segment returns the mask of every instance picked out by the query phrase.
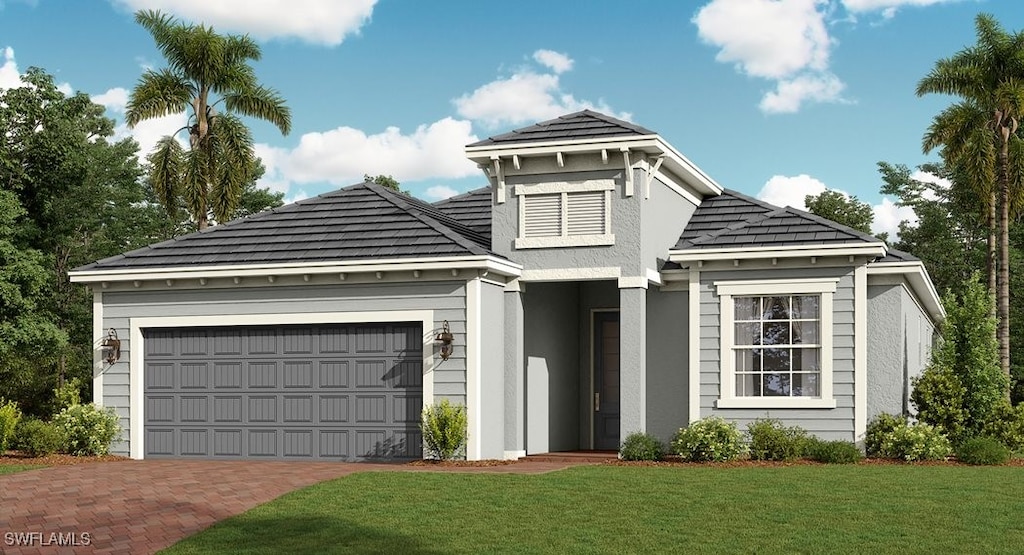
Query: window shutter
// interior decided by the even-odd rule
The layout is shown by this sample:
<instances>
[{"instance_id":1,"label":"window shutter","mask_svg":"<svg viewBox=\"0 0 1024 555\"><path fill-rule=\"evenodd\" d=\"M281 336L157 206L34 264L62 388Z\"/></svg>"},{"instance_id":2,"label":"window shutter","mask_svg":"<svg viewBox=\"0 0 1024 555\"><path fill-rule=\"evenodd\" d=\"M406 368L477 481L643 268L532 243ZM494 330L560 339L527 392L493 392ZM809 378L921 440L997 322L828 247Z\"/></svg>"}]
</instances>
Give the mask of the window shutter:
<instances>
[{"instance_id":1,"label":"window shutter","mask_svg":"<svg viewBox=\"0 0 1024 555\"><path fill-rule=\"evenodd\" d=\"M604 191L594 191L596 192L567 193L567 231L569 236L586 235L601 235L606 233L605 225L606 217L606 195Z\"/></svg>"},{"instance_id":2,"label":"window shutter","mask_svg":"<svg viewBox=\"0 0 1024 555\"><path fill-rule=\"evenodd\" d=\"M522 199L525 205L524 237L548 237L561 235L562 216L561 203L562 196L559 192L555 194L545 194L525 195Z\"/></svg>"}]
</instances>

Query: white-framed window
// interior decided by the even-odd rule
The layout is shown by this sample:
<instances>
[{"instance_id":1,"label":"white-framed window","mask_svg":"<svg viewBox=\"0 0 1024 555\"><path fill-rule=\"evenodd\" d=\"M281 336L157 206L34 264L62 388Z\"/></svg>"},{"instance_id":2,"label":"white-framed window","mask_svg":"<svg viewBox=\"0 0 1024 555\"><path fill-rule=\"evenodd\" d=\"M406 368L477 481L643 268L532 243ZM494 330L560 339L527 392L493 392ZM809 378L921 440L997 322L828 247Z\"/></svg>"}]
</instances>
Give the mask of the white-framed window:
<instances>
[{"instance_id":1,"label":"white-framed window","mask_svg":"<svg viewBox=\"0 0 1024 555\"><path fill-rule=\"evenodd\" d=\"M832 306L838 278L818 279L725 281L714 283L720 300L721 344L721 395L716 405L720 408L834 408L832 376Z\"/></svg>"},{"instance_id":2,"label":"white-framed window","mask_svg":"<svg viewBox=\"0 0 1024 555\"><path fill-rule=\"evenodd\" d=\"M611 204L614 181L610 179L576 182L559 182L515 186L515 193L519 198L519 231L515 243L516 249L583 246L613 245L615 239L611 231Z\"/></svg>"}]
</instances>

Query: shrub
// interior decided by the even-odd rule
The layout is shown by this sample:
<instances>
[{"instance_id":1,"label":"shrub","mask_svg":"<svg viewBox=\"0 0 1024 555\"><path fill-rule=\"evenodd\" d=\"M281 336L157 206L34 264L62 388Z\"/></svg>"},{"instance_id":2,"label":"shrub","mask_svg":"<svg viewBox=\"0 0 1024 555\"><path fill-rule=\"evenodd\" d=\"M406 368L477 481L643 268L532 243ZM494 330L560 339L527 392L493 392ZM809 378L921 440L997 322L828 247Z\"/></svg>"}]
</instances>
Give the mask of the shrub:
<instances>
[{"instance_id":1,"label":"shrub","mask_svg":"<svg viewBox=\"0 0 1024 555\"><path fill-rule=\"evenodd\" d=\"M993 413L990 419L986 422L981 431L981 435L996 438L1012 451L1016 452L1024 450L1024 404L1013 407L1006 403L1002 403Z\"/></svg>"},{"instance_id":2,"label":"shrub","mask_svg":"<svg viewBox=\"0 0 1024 555\"><path fill-rule=\"evenodd\" d=\"M623 442L619 452L621 460L634 461L657 461L662 459L664 454L664 446L662 442L650 434L641 432L635 432L628 435Z\"/></svg>"},{"instance_id":3,"label":"shrub","mask_svg":"<svg viewBox=\"0 0 1024 555\"><path fill-rule=\"evenodd\" d=\"M989 437L977 437L966 440L957 448L956 453L958 461L972 465L1002 465L1009 461L1010 455L1010 450L997 439Z\"/></svg>"},{"instance_id":4,"label":"shrub","mask_svg":"<svg viewBox=\"0 0 1024 555\"><path fill-rule=\"evenodd\" d=\"M91 403L84 405L73 405L62 410L54 418L54 424L64 435L66 439L66 449L69 454L84 456L108 454L111 441L120 435L121 430L118 417L112 408L103 408Z\"/></svg>"},{"instance_id":5,"label":"shrub","mask_svg":"<svg viewBox=\"0 0 1024 555\"><path fill-rule=\"evenodd\" d=\"M869 422L866 429L865 440L866 453L868 457L884 457L882 450L885 439L893 432L899 428L907 426L906 419L901 416L897 416L886 413L880 413Z\"/></svg>"},{"instance_id":6,"label":"shrub","mask_svg":"<svg viewBox=\"0 0 1024 555\"><path fill-rule=\"evenodd\" d=\"M16 448L31 456L36 457L49 455L58 451L65 445L65 438L61 431L54 424L35 419L25 419L19 425L16 432Z\"/></svg>"},{"instance_id":7,"label":"shrub","mask_svg":"<svg viewBox=\"0 0 1024 555\"><path fill-rule=\"evenodd\" d=\"M774 419L758 419L748 424L748 434L750 438L750 458L757 460L786 461L794 460L803 456L808 440L807 432L798 426L790 427L784 427L781 421Z\"/></svg>"},{"instance_id":8,"label":"shrub","mask_svg":"<svg viewBox=\"0 0 1024 555\"><path fill-rule=\"evenodd\" d=\"M967 424L969 414L965 407L966 389L961 380L952 370L936 364L930 364L921 375L912 379L913 388L910 399L918 410L917 417L920 421L943 429L951 438L956 439L969 435Z\"/></svg>"},{"instance_id":9,"label":"shrub","mask_svg":"<svg viewBox=\"0 0 1024 555\"><path fill-rule=\"evenodd\" d=\"M672 449L683 461L700 462L718 462L736 459L745 454L746 448L742 441L742 435L735 423L726 421L719 417L709 417L692 423L689 427L680 429L676 434L672 442Z\"/></svg>"},{"instance_id":10,"label":"shrub","mask_svg":"<svg viewBox=\"0 0 1024 555\"><path fill-rule=\"evenodd\" d=\"M943 460L950 455L952 450L950 441L939 429L924 423L919 423L915 425L898 427L887 435L883 441L881 453L884 457L901 459L907 461Z\"/></svg>"},{"instance_id":11,"label":"shrub","mask_svg":"<svg viewBox=\"0 0 1024 555\"><path fill-rule=\"evenodd\" d=\"M425 407L422 413L421 429L428 456L443 460L450 460L462 455L467 439L467 411L464 405L453 405L445 398L438 404Z\"/></svg>"},{"instance_id":12,"label":"shrub","mask_svg":"<svg viewBox=\"0 0 1024 555\"><path fill-rule=\"evenodd\" d=\"M818 441L811 442L808 448L808 456L812 459L819 462L831 464L848 464L855 463L862 459L863 455L860 450L854 443L846 441Z\"/></svg>"},{"instance_id":13,"label":"shrub","mask_svg":"<svg viewBox=\"0 0 1024 555\"><path fill-rule=\"evenodd\" d=\"M53 390L54 396L57 406L57 411L62 410L71 406L81 404L81 397L80 392L82 383L80 379L76 377L59 386Z\"/></svg>"},{"instance_id":14,"label":"shrub","mask_svg":"<svg viewBox=\"0 0 1024 555\"><path fill-rule=\"evenodd\" d=\"M7 449L11 439L13 438L16 427L22 415L17 405L14 401L9 401L5 403L0 398L0 453L2 453Z\"/></svg>"}]
</instances>

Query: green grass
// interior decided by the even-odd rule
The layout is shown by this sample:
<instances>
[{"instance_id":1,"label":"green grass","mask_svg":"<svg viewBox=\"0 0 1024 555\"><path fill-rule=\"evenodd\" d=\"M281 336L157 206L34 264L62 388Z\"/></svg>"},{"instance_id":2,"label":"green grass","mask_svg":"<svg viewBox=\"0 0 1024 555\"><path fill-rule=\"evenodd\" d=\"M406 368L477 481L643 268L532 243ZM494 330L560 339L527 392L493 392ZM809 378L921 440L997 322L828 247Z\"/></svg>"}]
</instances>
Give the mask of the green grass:
<instances>
[{"instance_id":1,"label":"green grass","mask_svg":"<svg viewBox=\"0 0 1024 555\"><path fill-rule=\"evenodd\" d=\"M518 475L386 472L360 473L293 492L180 542L164 553L628 553L651 552L701 553L890 553L1019 552L1024 531L1024 468L890 465L868 466L819 466L713 468L591 466L536 476Z\"/></svg>"},{"instance_id":2,"label":"green grass","mask_svg":"<svg viewBox=\"0 0 1024 555\"><path fill-rule=\"evenodd\" d=\"M10 474L27 470L30 470L38 468L43 468L45 465L0 465L0 475L6 474Z\"/></svg>"}]
</instances>

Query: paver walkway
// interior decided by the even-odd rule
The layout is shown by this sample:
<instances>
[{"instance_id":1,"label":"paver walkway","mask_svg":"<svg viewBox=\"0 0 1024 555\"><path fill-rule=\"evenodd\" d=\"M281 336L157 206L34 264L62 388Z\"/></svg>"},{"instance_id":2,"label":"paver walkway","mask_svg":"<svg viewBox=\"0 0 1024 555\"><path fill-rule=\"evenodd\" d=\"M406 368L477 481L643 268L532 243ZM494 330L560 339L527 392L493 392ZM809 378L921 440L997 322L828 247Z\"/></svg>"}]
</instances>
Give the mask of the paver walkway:
<instances>
[{"instance_id":1,"label":"paver walkway","mask_svg":"<svg viewBox=\"0 0 1024 555\"><path fill-rule=\"evenodd\" d=\"M0 476L0 554L63 553L153 553L228 517L239 514L296 489L356 472L377 470L524 473L541 473L573 466L563 462L525 462L493 467L459 467L445 468L382 464L237 461L153 461L148 460L81 464L40 469ZM61 541L78 545L58 547Z\"/></svg>"}]
</instances>

